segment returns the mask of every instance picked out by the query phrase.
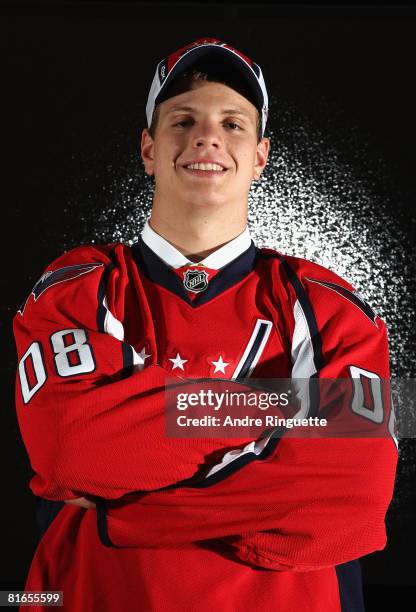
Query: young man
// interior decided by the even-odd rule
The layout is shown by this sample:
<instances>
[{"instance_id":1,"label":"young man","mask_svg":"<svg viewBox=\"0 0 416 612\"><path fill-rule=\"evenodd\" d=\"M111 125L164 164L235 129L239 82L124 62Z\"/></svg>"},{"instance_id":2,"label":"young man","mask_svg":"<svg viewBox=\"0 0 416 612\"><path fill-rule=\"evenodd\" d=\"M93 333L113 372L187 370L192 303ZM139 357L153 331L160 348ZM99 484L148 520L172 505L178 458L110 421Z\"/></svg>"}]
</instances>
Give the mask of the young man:
<instances>
[{"instance_id":1,"label":"young man","mask_svg":"<svg viewBox=\"0 0 416 612\"><path fill-rule=\"evenodd\" d=\"M41 500L40 513L45 528L27 579L26 590L63 590L65 611L116 612L120 610L222 612L262 610L325 612L363 610L359 557L383 548L386 542L384 517L392 496L397 455L388 400L378 406L386 436L300 439L279 431L258 438L170 439L165 432L165 384L177 376L178 382L197 377L236 380L252 378L349 379L355 386L389 378L386 326L345 280L317 264L253 246L247 227L247 204L251 182L259 178L267 162L270 141L263 136L267 117L267 93L260 68L240 52L215 39L199 39L159 62L147 104L148 129L143 130L141 152L146 172L156 179L151 217L133 248L120 243L78 247L59 257L46 270L15 317L14 325L19 361L16 395L19 423L35 474L29 486ZM372 422L374 413L364 404L364 391L352 407L358 419ZM313 414L312 402L303 414Z\"/></svg>"}]
</instances>

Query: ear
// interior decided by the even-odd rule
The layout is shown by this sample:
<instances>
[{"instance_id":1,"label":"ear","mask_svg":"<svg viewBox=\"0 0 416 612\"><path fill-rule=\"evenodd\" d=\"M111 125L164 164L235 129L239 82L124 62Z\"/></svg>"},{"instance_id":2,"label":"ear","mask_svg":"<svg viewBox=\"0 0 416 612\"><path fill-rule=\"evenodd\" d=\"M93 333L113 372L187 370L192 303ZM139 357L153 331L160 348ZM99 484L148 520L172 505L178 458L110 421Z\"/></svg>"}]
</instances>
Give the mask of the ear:
<instances>
[{"instance_id":1,"label":"ear","mask_svg":"<svg viewBox=\"0 0 416 612\"><path fill-rule=\"evenodd\" d=\"M142 130L141 145L141 157L143 161L146 173L150 176L154 175L154 142L147 128Z\"/></svg>"},{"instance_id":2,"label":"ear","mask_svg":"<svg viewBox=\"0 0 416 612\"><path fill-rule=\"evenodd\" d=\"M253 179L258 180L260 177L263 170L266 165L269 153L270 147L270 138L263 138L257 145L257 149L255 158L255 162L253 170Z\"/></svg>"}]
</instances>

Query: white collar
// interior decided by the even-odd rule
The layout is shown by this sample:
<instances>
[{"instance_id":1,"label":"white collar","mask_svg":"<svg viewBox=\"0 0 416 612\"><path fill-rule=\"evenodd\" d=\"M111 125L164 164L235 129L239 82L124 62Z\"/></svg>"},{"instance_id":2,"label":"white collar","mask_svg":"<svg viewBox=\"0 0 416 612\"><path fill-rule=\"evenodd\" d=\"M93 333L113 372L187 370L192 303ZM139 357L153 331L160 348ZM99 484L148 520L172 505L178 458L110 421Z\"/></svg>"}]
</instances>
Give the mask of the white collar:
<instances>
[{"instance_id":1,"label":"white collar","mask_svg":"<svg viewBox=\"0 0 416 612\"><path fill-rule=\"evenodd\" d=\"M168 265L174 268L178 268L185 265L196 265L196 263L191 261L164 238L153 230L147 220L141 235L142 239L148 247ZM209 255L199 263L211 269L220 269L229 263L250 247L251 242L251 238L247 225L245 230L238 236Z\"/></svg>"}]
</instances>

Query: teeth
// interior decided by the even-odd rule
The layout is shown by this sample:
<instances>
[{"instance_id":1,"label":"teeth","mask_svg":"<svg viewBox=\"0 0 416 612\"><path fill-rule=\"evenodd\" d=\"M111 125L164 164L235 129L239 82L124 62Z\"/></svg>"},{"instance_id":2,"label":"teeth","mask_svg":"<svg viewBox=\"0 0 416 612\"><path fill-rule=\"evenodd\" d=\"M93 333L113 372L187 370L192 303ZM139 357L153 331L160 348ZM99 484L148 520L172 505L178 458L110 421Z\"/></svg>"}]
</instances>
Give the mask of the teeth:
<instances>
[{"instance_id":1,"label":"teeth","mask_svg":"<svg viewBox=\"0 0 416 612\"><path fill-rule=\"evenodd\" d=\"M223 171L223 167L214 163L194 163L187 166L186 167L190 169L200 170L215 171Z\"/></svg>"}]
</instances>

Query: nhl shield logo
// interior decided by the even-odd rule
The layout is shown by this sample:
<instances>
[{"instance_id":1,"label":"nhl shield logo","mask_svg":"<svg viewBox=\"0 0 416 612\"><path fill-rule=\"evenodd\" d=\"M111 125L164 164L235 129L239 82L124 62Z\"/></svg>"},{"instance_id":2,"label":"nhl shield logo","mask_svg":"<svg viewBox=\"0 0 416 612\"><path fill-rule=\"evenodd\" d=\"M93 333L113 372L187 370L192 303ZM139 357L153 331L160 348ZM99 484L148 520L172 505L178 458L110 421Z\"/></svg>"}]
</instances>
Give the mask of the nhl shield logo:
<instances>
[{"instance_id":1,"label":"nhl shield logo","mask_svg":"<svg viewBox=\"0 0 416 612\"><path fill-rule=\"evenodd\" d=\"M184 273L183 282L184 286L187 290L192 292L197 293L204 291L208 286L208 280L209 276L207 272L203 270L186 270Z\"/></svg>"}]
</instances>

